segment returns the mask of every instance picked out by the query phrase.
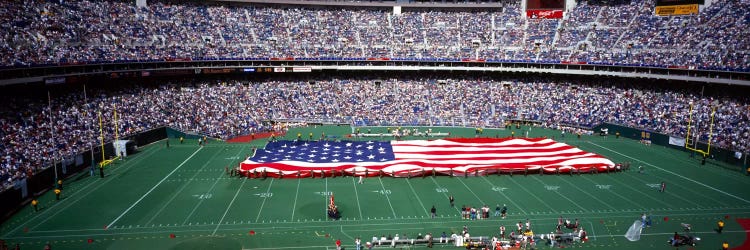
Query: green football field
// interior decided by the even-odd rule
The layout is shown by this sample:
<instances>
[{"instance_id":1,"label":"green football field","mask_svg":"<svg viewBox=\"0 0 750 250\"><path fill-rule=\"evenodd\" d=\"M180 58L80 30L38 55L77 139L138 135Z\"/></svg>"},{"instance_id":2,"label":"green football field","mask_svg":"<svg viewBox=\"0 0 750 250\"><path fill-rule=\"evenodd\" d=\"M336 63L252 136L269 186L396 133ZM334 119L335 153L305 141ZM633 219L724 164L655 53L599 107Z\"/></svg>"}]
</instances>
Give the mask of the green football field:
<instances>
[{"instance_id":1,"label":"green football field","mask_svg":"<svg viewBox=\"0 0 750 250\"><path fill-rule=\"evenodd\" d=\"M334 249L335 239L341 239L347 249L353 249L354 238L361 237L365 243L375 235L398 235L413 238L420 234L431 233L435 236L468 227L473 237L498 235L498 226L505 225L509 232L515 229L515 223L529 219L535 233L549 233L555 229L559 215L571 220L578 219L589 234L589 242L566 247L593 249L669 249L666 242L685 222L692 225L693 233L702 239L696 249L719 249L724 240L733 248L743 246L749 232L740 223L750 216L750 178L730 167L714 163L703 165L687 153L659 146L647 146L625 138L591 136L559 138L559 132L533 128L529 136L556 136L558 140L607 157L616 162L632 161L631 170L626 172L575 175L512 175L469 177L366 178L361 185L352 177L301 179L252 179L231 177L225 173L225 166L234 167L250 153L253 146L263 147L265 141L228 144L216 140L200 148L195 140L180 144L173 138L169 149L163 141L139 149L138 153L107 167L105 179L85 172L66 179L61 200L57 201L51 191L41 197L38 212L28 205L1 225L0 236L11 247L19 244L22 249L42 249L47 242L56 249ZM496 205L507 204L509 217L472 221L460 219L458 208L463 205L478 207L487 204L493 211ZM651 215L653 226L644 229L640 241L630 242L623 236L629 227L644 212ZM289 139L296 138L297 132L340 136L351 131L349 127L294 128L286 134ZM338 221L327 220L325 212L329 194L333 194L343 218ZM474 129L434 128L458 136L474 136ZM484 136L509 136L512 131L519 135L522 130L486 130ZM722 234L715 232L716 224L722 218L727 224ZM456 208L449 207L448 195L456 197ZM429 211L434 204L438 218L430 218ZM657 192L661 182L666 182L666 193ZM637 173L638 165L644 166L645 173ZM439 244L436 248L457 248ZM537 248L550 248L540 243Z\"/></svg>"}]
</instances>

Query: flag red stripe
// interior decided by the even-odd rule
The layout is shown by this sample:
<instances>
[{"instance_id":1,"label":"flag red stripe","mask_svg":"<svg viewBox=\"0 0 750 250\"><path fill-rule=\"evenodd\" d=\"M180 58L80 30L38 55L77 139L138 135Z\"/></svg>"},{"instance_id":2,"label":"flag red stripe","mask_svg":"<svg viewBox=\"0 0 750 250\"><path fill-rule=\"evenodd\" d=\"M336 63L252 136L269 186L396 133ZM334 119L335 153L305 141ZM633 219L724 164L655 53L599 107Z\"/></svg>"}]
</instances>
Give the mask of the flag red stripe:
<instances>
[{"instance_id":1,"label":"flag red stripe","mask_svg":"<svg viewBox=\"0 0 750 250\"><path fill-rule=\"evenodd\" d=\"M370 176L382 170L385 174L401 176L405 173L417 171L431 171L435 168L442 173L462 174L466 172L485 171L501 171L498 169L538 169L542 166L545 171L567 171L572 168L583 169L590 169L594 168L604 170L615 167L613 162L599 155L583 151L569 145L542 138L531 139L495 138L453 138L444 140L424 141L395 141L390 143L396 160L381 162L377 162L379 158L375 155L369 162L362 162L356 163L344 162L313 163L298 161L287 161L264 163L258 163L248 160L241 164L241 171L282 171L284 175L308 175L310 171L320 172L334 170L362 174L366 169Z\"/></svg>"}]
</instances>

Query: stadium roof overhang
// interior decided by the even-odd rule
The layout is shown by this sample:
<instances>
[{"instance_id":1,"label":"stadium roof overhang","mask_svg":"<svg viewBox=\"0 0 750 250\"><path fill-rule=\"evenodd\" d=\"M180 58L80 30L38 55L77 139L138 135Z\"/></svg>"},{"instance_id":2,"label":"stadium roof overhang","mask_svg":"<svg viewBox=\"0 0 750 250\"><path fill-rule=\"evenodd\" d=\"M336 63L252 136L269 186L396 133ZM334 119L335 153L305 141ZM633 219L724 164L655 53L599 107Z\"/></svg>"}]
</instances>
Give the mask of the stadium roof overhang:
<instances>
[{"instance_id":1,"label":"stadium roof overhang","mask_svg":"<svg viewBox=\"0 0 750 250\"><path fill-rule=\"evenodd\" d=\"M750 86L750 72L736 72L628 65L609 65L558 63L455 61L374 60L309 60L293 59L270 59L187 61L145 61L71 65L52 65L33 67L0 69L0 85L42 82L54 83L65 82L65 78L100 76L115 78L150 76L217 74L284 73L337 71L406 72L482 72L568 75L653 79L711 83Z\"/></svg>"}]
</instances>

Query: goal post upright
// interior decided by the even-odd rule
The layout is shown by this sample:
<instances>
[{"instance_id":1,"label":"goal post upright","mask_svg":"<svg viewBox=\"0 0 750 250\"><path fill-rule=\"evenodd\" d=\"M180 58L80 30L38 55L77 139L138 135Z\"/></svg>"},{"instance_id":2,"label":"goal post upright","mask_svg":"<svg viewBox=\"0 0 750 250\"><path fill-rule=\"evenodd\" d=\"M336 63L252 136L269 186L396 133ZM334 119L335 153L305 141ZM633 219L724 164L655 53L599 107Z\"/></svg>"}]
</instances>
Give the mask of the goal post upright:
<instances>
[{"instance_id":1,"label":"goal post upright","mask_svg":"<svg viewBox=\"0 0 750 250\"><path fill-rule=\"evenodd\" d=\"M711 110L711 117L709 126L707 146L706 150L699 149L697 148L698 142L698 134L696 131L698 129L696 124L696 129L692 129L693 121L692 117L693 113L693 104L691 101L690 105L688 122L687 131L685 139L685 148L691 151L700 153L705 157L709 155L710 151L713 132L714 119L716 111L716 105L712 105Z\"/></svg>"}]
</instances>

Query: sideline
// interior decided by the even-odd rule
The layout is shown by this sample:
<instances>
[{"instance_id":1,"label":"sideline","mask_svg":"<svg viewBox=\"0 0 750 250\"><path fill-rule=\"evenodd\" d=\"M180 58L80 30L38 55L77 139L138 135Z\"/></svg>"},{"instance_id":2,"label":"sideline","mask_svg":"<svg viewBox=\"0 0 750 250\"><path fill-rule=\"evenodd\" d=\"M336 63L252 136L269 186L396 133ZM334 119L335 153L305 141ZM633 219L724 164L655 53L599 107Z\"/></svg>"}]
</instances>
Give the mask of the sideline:
<instances>
[{"instance_id":1,"label":"sideline","mask_svg":"<svg viewBox=\"0 0 750 250\"><path fill-rule=\"evenodd\" d=\"M36 219L40 216L48 211L57 211L51 215L45 217L47 218L29 229L31 230L43 224L47 221L74 204L84 198L98 188L88 189L89 185L90 186L95 184L104 185L114 178L107 178L104 182L96 181L100 178L96 178L86 184L82 187L68 196L72 197L74 196L78 197L74 200L66 203L58 202L53 205L47 209L44 209L41 213L37 213L34 217L21 224L12 230L8 231L3 237L8 237L11 233L19 229L23 226ZM158 152L157 148L153 148L147 157L146 155L141 156L137 155L135 156L140 158L130 161L126 161L122 167L113 169L109 176L115 176L114 172L123 169L129 169L138 164L134 164L147 158ZM61 204L65 204L61 209L51 210L55 207ZM86 191L82 196L77 196L76 194Z\"/></svg>"},{"instance_id":2,"label":"sideline","mask_svg":"<svg viewBox=\"0 0 750 250\"><path fill-rule=\"evenodd\" d=\"M646 165L650 166L671 174L700 185L718 192L737 199L745 202L750 204L750 201L715 188L700 182L694 180L689 178L673 172L659 167L649 163L632 157L610 149L599 145L593 142L589 141L587 142L596 146L612 152L617 154L634 160L645 164Z\"/></svg>"},{"instance_id":3,"label":"sideline","mask_svg":"<svg viewBox=\"0 0 750 250\"><path fill-rule=\"evenodd\" d=\"M195 155L203 149L203 147L200 147L172 171L147 192L139 199L135 202L132 205L116 218L109 224L108 223L107 228L109 228L113 225L121 218L141 201L154 190L162 183L187 162Z\"/></svg>"}]
</instances>

